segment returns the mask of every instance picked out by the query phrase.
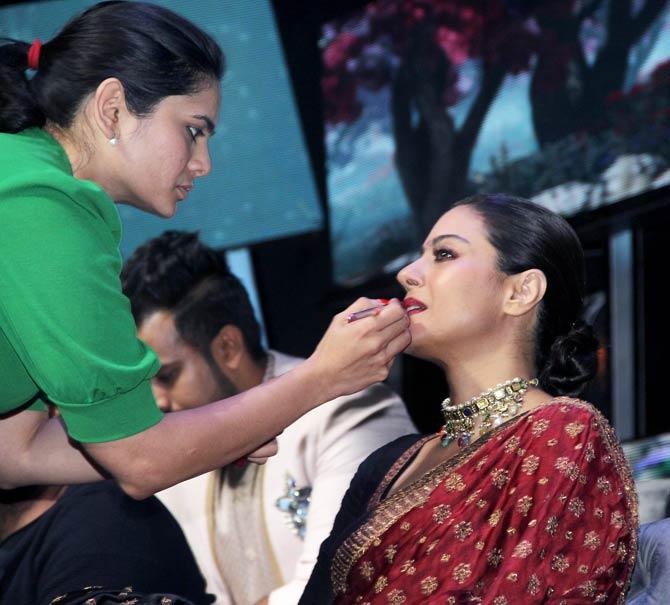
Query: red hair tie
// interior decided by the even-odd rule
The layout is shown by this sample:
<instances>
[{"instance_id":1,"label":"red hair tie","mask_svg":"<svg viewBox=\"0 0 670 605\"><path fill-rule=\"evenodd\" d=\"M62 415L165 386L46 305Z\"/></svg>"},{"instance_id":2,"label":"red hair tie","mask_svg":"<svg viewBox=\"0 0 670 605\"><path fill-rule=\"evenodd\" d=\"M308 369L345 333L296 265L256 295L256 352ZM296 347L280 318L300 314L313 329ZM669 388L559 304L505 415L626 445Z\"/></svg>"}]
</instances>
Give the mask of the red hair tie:
<instances>
[{"instance_id":1,"label":"red hair tie","mask_svg":"<svg viewBox=\"0 0 670 605\"><path fill-rule=\"evenodd\" d=\"M40 53L42 45L42 43L39 39L35 39L30 47L28 51L27 59L28 63L28 68L33 70L37 70L39 66Z\"/></svg>"}]
</instances>

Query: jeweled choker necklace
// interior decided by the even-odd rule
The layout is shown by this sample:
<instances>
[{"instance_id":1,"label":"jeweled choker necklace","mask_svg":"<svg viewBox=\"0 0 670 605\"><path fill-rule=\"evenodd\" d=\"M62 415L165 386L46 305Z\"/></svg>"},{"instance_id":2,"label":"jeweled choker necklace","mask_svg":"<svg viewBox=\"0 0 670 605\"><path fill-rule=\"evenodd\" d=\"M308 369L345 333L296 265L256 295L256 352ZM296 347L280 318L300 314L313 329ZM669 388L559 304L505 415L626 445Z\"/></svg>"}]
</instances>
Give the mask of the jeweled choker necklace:
<instances>
[{"instance_id":1,"label":"jeweled choker necklace","mask_svg":"<svg viewBox=\"0 0 670 605\"><path fill-rule=\"evenodd\" d=\"M469 445L475 430L475 418L481 415L480 436L517 414L523 404L524 395L530 386L537 386L539 381L535 378L530 380L516 377L498 385L460 404L451 406L451 398L446 398L442 404L442 411L445 418L445 424L440 431L441 445L445 448L455 440L460 448Z\"/></svg>"}]
</instances>

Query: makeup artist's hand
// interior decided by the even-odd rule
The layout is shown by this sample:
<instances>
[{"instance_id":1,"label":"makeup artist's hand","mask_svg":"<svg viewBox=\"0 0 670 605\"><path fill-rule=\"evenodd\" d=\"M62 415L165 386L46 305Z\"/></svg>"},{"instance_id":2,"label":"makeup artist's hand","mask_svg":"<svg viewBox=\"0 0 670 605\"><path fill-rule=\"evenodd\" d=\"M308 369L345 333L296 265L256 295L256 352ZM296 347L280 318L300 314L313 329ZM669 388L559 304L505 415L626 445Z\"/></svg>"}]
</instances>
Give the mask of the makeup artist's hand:
<instances>
[{"instance_id":1,"label":"makeup artist's hand","mask_svg":"<svg viewBox=\"0 0 670 605\"><path fill-rule=\"evenodd\" d=\"M277 454L278 450L278 444L276 438L267 442L257 449L247 455L246 460L248 462L258 464L264 464L271 457Z\"/></svg>"},{"instance_id":2,"label":"makeup artist's hand","mask_svg":"<svg viewBox=\"0 0 670 605\"><path fill-rule=\"evenodd\" d=\"M375 299L361 298L344 311L335 316L321 341L308 361L314 367L321 377L323 387L333 398L341 395L353 393L387 377L394 357L410 344L409 320L406 312L397 299L393 299L385 306ZM379 313L350 323L346 320L351 314L380 304Z\"/></svg>"}]
</instances>

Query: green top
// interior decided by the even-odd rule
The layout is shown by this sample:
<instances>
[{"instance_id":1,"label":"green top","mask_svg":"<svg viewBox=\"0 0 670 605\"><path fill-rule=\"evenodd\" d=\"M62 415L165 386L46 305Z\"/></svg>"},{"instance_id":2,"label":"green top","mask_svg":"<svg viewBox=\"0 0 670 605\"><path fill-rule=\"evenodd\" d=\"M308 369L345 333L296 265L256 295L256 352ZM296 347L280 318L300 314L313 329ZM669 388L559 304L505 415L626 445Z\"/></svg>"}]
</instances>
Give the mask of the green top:
<instances>
[{"instance_id":1,"label":"green top","mask_svg":"<svg viewBox=\"0 0 670 605\"><path fill-rule=\"evenodd\" d=\"M18 134L0 134L0 414L25 406L44 411L46 402L56 405L72 438L86 443L116 440L143 431L158 422L163 415L157 407L150 388L150 379L160 368L156 355L138 339L128 300L122 293L119 276L122 262L118 247L121 235L120 218L112 199L95 183L74 178L64 149L42 129L29 129Z\"/></svg>"}]
</instances>

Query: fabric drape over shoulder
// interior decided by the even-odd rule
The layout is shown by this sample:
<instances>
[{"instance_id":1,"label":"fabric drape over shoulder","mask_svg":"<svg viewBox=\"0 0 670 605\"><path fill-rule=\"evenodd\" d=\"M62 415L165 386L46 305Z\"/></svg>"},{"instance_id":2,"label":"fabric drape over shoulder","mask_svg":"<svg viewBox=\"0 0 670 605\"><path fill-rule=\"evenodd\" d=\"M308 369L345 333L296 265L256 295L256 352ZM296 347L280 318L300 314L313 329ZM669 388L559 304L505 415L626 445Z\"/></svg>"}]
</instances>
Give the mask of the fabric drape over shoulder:
<instances>
[{"instance_id":1,"label":"fabric drape over shoulder","mask_svg":"<svg viewBox=\"0 0 670 605\"><path fill-rule=\"evenodd\" d=\"M637 538L637 501L629 469L613 431L602 415L587 403L561 397L503 425L386 500L380 498L424 441L419 441L401 456L369 498L363 520L336 548L331 544L330 578L335 602L368 604L435 603L447 604L478 603L495 605L532 604L573 605L584 603L622 604L635 561ZM369 485L364 477L355 477L347 497L360 500L356 485ZM302 603L310 603L309 586Z\"/></svg>"}]
</instances>

